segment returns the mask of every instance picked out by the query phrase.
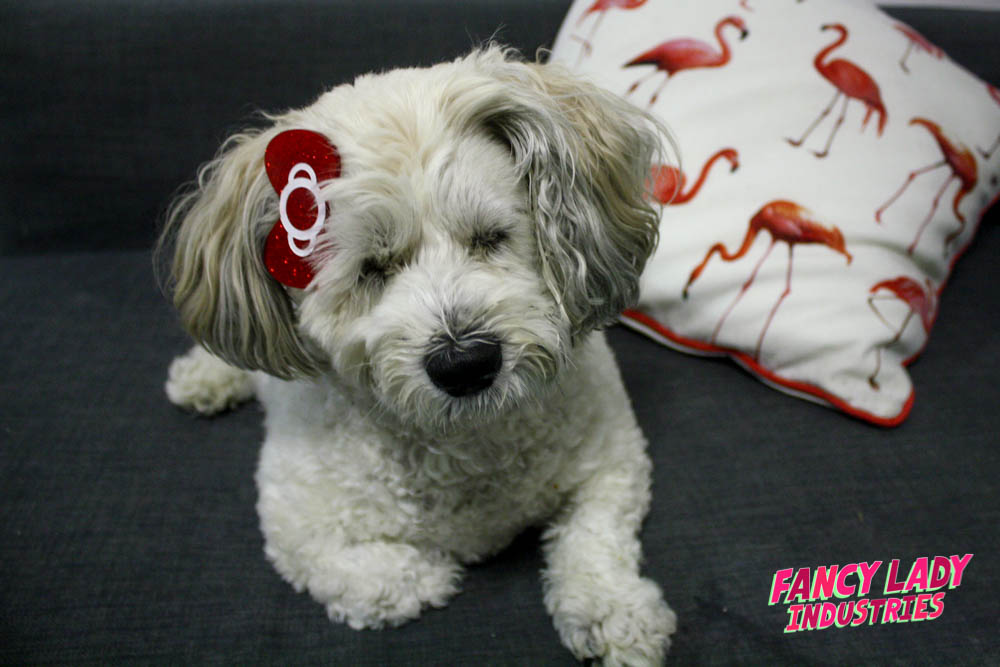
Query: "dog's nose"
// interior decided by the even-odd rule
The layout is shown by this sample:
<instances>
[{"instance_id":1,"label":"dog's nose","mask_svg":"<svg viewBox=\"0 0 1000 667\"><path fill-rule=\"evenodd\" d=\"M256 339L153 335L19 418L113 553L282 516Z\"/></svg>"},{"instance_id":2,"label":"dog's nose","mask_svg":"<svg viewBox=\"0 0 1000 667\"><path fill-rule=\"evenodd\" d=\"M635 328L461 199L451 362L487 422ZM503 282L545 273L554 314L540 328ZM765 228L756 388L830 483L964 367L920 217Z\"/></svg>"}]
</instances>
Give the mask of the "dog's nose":
<instances>
[{"instance_id":1,"label":"dog's nose","mask_svg":"<svg viewBox=\"0 0 1000 667\"><path fill-rule=\"evenodd\" d=\"M467 396L483 391L492 385L502 366L502 352L500 343L493 338L478 337L463 339L446 339L425 357L424 363L427 374L436 386L453 397Z\"/></svg>"}]
</instances>

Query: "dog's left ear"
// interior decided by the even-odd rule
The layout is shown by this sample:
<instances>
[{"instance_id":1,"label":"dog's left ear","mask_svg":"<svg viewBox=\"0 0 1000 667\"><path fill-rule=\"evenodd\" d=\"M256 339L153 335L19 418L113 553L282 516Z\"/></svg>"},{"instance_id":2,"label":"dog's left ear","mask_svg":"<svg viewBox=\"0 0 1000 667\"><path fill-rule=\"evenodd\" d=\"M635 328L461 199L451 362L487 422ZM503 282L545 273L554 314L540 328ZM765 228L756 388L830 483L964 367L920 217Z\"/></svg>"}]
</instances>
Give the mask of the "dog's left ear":
<instances>
[{"instance_id":1,"label":"dog's left ear","mask_svg":"<svg viewBox=\"0 0 1000 667\"><path fill-rule=\"evenodd\" d=\"M639 276L658 241L659 208L648 192L651 165L674 145L667 131L659 122L622 99L574 75L561 66L518 62L495 46L470 57L503 84L503 93L483 120L492 132L511 147L512 153L526 179L532 212L535 217L543 276L571 322L573 337L609 324L637 298Z\"/></svg>"}]
</instances>

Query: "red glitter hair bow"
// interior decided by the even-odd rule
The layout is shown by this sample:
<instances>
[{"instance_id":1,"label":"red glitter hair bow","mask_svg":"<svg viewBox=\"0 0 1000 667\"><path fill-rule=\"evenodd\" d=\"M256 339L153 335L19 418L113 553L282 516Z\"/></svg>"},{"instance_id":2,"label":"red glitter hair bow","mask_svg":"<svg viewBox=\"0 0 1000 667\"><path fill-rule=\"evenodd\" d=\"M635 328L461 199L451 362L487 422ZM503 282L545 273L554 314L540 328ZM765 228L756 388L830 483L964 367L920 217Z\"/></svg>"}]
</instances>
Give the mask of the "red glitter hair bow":
<instances>
[{"instance_id":1,"label":"red glitter hair bow","mask_svg":"<svg viewBox=\"0 0 1000 667\"><path fill-rule=\"evenodd\" d=\"M284 285L304 289L312 280L314 273L308 259L315 249L318 236L329 213L327 205L321 200L319 188L322 183L340 176L340 158L337 149L323 135L307 130L288 130L279 134L270 141L265 153L265 169L271 184L280 197L279 219L268 235L262 259L269 274Z\"/></svg>"}]
</instances>

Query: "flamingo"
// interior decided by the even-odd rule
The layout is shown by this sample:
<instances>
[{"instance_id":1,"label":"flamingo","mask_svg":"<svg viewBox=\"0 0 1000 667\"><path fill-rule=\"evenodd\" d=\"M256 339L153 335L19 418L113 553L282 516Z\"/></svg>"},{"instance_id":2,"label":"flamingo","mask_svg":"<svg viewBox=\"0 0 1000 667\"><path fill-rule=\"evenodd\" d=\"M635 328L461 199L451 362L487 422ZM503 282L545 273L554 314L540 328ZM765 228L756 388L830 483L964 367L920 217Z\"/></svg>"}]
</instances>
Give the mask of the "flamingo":
<instances>
[{"instance_id":1,"label":"flamingo","mask_svg":"<svg viewBox=\"0 0 1000 667\"><path fill-rule=\"evenodd\" d=\"M710 342L714 344L726 318L751 286L761 266L777 243L784 242L788 247L788 258L785 288L770 312L758 339L753 357L755 361L759 358L762 344L767 331L778 309L791 290L792 265L794 247L798 244L821 244L845 256L849 265L853 258L846 249L843 235L838 227L827 227L815 221L807 210L794 202L783 200L775 200L764 205L751 219L745 236L739 249L731 254L722 243L715 243L709 250L702 262L693 269L683 291L683 298L688 298L690 285L698 278L713 255L717 252L723 261L730 262L740 259L749 251L757 235L764 229L771 235L770 245L754 267L749 277L720 319L713 332Z\"/></svg>"},{"instance_id":2,"label":"flamingo","mask_svg":"<svg viewBox=\"0 0 1000 667\"><path fill-rule=\"evenodd\" d=\"M738 152L730 147L715 152L705 163L702 168L699 176L687 192L682 192L686 182L686 175L676 167L664 165L654 166L651 172L653 197L660 203L664 205L678 205L686 203L695 197L705 181L708 173L715 162L720 159L726 159L730 164L730 172L736 171L739 165Z\"/></svg>"},{"instance_id":3,"label":"flamingo","mask_svg":"<svg viewBox=\"0 0 1000 667\"><path fill-rule=\"evenodd\" d=\"M981 148L977 148L983 157L988 161L999 146L1000 148L1000 135L998 135L997 139L989 149L985 150ZM997 88L987 83L987 89L991 97L1000 105L1000 89Z\"/></svg>"},{"instance_id":4,"label":"flamingo","mask_svg":"<svg viewBox=\"0 0 1000 667\"><path fill-rule=\"evenodd\" d=\"M904 276L878 282L871 287L867 301L869 306L879 319L891 330L895 331L894 337L876 348L876 368L867 380L873 389L879 390L879 385L876 379L881 367L881 350L898 342L914 314L919 315L925 334L929 334L936 313L937 299L933 284L929 279L925 280L926 288L914 279ZM901 325L896 329L889 323L875 305L876 299L890 299L903 301L909 309ZM886 295L885 291L892 293Z\"/></svg>"},{"instance_id":5,"label":"flamingo","mask_svg":"<svg viewBox=\"0 0 1000 667\"><path fill-rule=\"evenodd\" d=\"M632 94L643 82L662 71L667 75L650 98L649 107L653 106L666 84L675 73L683 70L700 68L721 67L731 60L731 49L721 33L726 26L731 26L740 30L740 40L744 39L749 34L743 19L737 16L726 16L715 25L714 33L722 51L716 51L711 45L699 40L688 38L682 38L666 41L625 63L624 68L642 65L653 65L655 69L638 80L629 87L627 94Z\"/></svg>"},{"instance_id":6,"label":"flamingo","mask_svg":"<svg viewBox=\"0 0 1000 667\"><path fill-rule=\"evenodd\" d=\"M881 223L882 215L889 206L894 203L918 176L945 166L950 169L950 174L935 196L930 210L919 228L917 233L907 252L912 255L924 230L936 210L941 197L954 178L961 184L953 202L953 211L960 224L959 229L948 235L945 241L945 250L964 231L965 217L958 209L964 197L976 187L978 179L976 159L970 150L964 145L948 137L936 123L925 118L915 117L908 124L922 126L931 133L943 155L942 159L922 168L910 172L903 184L882 207L876 210L875 216L876 222Z\"/></svg>"},{"instance_id":7,"label":"flamingo","mask_svg":"<svg viewBox=\"0 0 1000 667\"><path fill-rule=\"evenodd\" d=\"M590 15L595 13L599 14L592 27L588 37L584 38L574 35L573 38L581 41L582 45L580 55L577 61L577 67L592 51L592 41L600 24L609 9L615 8L626 10L635 9L645 4L648 0L596 0L580 17L576 24L578 28Z\"/></svg>"},{"instance_id":8,"label":"flamingo","mask_svg":"<svg viewBox=\"0 0 1000 667\"><path fill-rule=\"evenodd\" d=\"M912 28L904 24L895 24L893 27L907 38L908 44L899 63L904 72L909 73L906 61L914 48L926 52L933 57L937 59L943 58L944 54L943 50L932 43L921 34Z\"/></svg>"},{"instance_id":9,"label":"flamingo","mask_svg":"<svg viewBox=\"0 0 1000 667\"><path fill-rule=\"evenodd\" d=\"M818 72L836 88L835 96L820 115L807 129L799 140L786 139L791 145L797 147L801 145L816 127L830 112L840 97L844 96L843 107L824 149L813 154L819 157L826 157L836 134L844 120L849 100L856 99L866 107L866 113L862 123L863 132L873 113L879 114L878 136L882 135L887 119L887 113L881 98L879 87L867 73L852 62L842 59L823 61L827 56L846 42L848 35L847 29L841 24L822 25L821 30L833 30L840 33L837 39L818 53L814 59L814 65Z\"/></svg>"}]
</instances>

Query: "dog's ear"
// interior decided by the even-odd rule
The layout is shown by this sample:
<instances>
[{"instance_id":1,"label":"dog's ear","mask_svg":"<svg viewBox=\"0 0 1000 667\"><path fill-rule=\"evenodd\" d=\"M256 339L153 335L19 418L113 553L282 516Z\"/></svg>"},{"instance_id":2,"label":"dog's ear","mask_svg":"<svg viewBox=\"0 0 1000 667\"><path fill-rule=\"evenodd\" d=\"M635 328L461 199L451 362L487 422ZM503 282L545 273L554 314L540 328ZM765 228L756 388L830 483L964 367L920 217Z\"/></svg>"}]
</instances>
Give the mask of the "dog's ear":
<instances>
[{"instance_id":1,"label":"dog's ear","mask_svg":"<svg viewBox=\"0 0 1000 667\"><path fill-rule=\"evenodd\" d=\"M657 242L660 209L648 192L652 163L669 161L660 155L673 149L672 138L658 121L617 96L579 78L561 66L518 62L495 46L470 57L504 84L501 97L495 100L494 108L483 111L485 125L509 146L526 179L532 212L535 217L543 276L571 322L574 336L609 324L637 298L639 276Z\"/></svg>"},{"instance_id":2,"label":"dog's ear","mask_svg":"<svg viewBox=\"0 0 1000 667\"><path fill-rule=\"evenodd\" d=\"M277 198L265 172L265 152L274 130L245 132L229 138L215 159L201 168L195 189L173 201L157 251L161 254L172 247L173 262L170 272L174 302L186 331L210 351L237 367L264 371L285 379L316 374L321 367L318 356L311 352L296 330L294 307L286 290L268 274L261 257L266 239L277 218Z\"/></svg>"}]
</instances>

